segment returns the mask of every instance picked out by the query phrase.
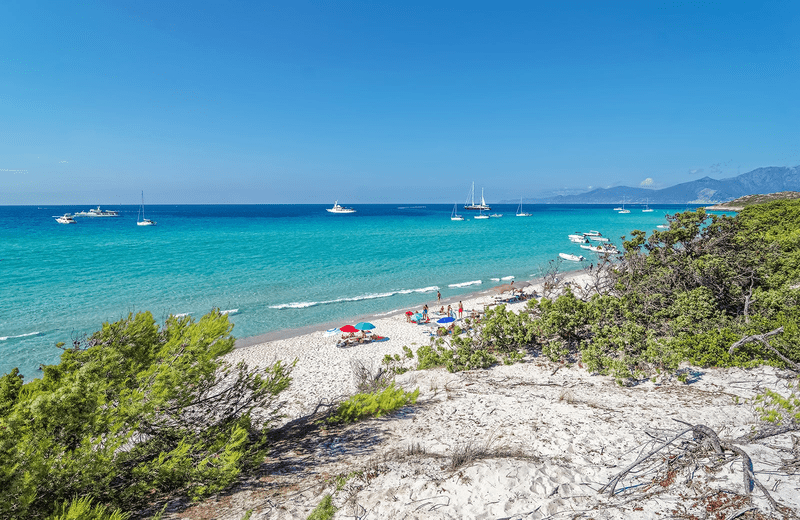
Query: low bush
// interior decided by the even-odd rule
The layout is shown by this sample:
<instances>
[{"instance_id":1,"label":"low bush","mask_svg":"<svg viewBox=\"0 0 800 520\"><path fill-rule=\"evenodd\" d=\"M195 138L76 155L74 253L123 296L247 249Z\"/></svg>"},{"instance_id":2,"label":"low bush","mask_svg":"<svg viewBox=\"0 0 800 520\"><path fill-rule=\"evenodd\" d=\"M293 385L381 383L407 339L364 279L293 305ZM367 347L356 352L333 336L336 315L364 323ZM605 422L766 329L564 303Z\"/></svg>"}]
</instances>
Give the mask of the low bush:
<instances>
[{"instance_id":1,"label":"low bush","mask_svg":"<svg viewBox=\"0 0 800 520\"><path fill-rule=\"evenodd\" d=\"M333 414L327 420L328 424L351 423L370 417L381 417L409 404L414 404L419 394L419 388L412 392L407 392L393 383L381 392L356 394L339 405Z\"/></svg>"}]
</instances>

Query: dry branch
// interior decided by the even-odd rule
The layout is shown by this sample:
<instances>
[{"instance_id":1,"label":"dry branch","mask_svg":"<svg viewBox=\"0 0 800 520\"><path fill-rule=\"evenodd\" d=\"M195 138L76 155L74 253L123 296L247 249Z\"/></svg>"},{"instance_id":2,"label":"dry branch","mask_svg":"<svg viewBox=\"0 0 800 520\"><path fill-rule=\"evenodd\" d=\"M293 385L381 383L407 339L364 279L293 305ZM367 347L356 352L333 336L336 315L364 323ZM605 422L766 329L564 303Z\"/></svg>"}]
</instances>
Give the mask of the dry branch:
<instances>
[{"instance_id":1,"label":"dry branch","mask_svg":"<svg viewBox=\"0 0 800 520\"><path fill-rule=\"evenodd\" d=\"M733 355L733 352L738 348L748 343L755 342L759 342L766 348L778 356L788 365L792 367L796 371L800 372L800 365L799 365L786 357L768 343L767 338L783 333L783 327L779 327L778 329L759 335L746 336L732 345L729 350L729 355Z\"/></svg>"}]
</instances>

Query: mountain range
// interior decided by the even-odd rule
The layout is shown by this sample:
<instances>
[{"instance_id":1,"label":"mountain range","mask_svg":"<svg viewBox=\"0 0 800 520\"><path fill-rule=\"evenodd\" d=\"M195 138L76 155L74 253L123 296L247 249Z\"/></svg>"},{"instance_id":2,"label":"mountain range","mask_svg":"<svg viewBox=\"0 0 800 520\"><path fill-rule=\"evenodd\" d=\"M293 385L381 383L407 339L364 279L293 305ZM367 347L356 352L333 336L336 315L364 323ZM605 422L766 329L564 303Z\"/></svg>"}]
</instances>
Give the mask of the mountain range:
<instances>
[{"instance_id":1,"label":"mountain range","mask_svg":"<svg viewBox=\"0 0 800 520\"><path fill-rule=\"evenodd\" d=\"M661 189L651 189L622 186L596 189L582 194L557 196L544 199L532 199L526 202L533 203L584 204L619 204L624 199L626 203L641 204L647 202L651 204L709 204L725 202L747 195L756 194L765 194L783 191L800 191L800 166L793 167L762 167L732 178L716 179L707 177ZM502 201L510 204L516 201Z\"/></svg>"}]
</instances>

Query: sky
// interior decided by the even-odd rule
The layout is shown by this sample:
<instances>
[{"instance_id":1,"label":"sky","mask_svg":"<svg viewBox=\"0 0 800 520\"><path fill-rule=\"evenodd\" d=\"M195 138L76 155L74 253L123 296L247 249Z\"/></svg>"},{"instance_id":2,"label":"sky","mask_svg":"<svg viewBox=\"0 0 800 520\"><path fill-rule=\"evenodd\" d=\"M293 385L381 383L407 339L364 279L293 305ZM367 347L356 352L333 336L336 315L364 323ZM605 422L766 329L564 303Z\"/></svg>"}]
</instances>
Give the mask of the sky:
<instances>
[{"instance_id":1,"label":"sky","mask_svg":"<svg viewBox=\"0 0 800 520\"><path fill-rule=\"evenodd\" d=\"M151 204L214 204L464 202L473 183L485 189L487 202L571 193L618 185L661 188L703 177L726 178L764 166L800 166L800 1L471 2L467 1L328 2L284 1L70 1L2 0L0 8L0 204L138 204L142 190Z\"/></svg>"}]
</instances>

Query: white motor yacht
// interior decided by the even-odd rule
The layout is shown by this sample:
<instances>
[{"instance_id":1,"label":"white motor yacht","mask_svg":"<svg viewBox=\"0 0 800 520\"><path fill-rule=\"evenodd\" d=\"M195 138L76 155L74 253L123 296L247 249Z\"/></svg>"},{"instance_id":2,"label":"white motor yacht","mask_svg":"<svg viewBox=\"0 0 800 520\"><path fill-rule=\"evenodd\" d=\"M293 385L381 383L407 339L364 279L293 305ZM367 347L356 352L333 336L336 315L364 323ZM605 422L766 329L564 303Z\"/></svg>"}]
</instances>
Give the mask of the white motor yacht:
<instances>
[{"instance_id":1,"label":"white motor yacht","mask_svg":"<svg viewBox=\"0 0 800 520\"><path fill-rule=\"evenodd\" d=\"M120 212L113 210L101 210L100 206L96 207L98 208L93 208L86 211L79 212L74 215L80 217L118 217Z\"/></svg>"},{"instance_id":2,"label":"white motor yacht","mask_svg":"<svg viewBox=\"0 0 800 520\"><path fill-rule=\"evenodd\" d=\"M356 212L356 209L344 207L339 205L337 200L332 208L328 208L325 210L331 213L342 214L351 214Z\"/></svg>"},{"instance_id":3,"label":"white motor yacht","mask_svg":"<svg viewBox=\"0 0 800 520\"><path fill-rule=\"evenodd\" d=\"M77 223L71 214L67 213L62 216L55 216L57 222L61 224L73 224Z\"/></svg>"}]
</instances>

